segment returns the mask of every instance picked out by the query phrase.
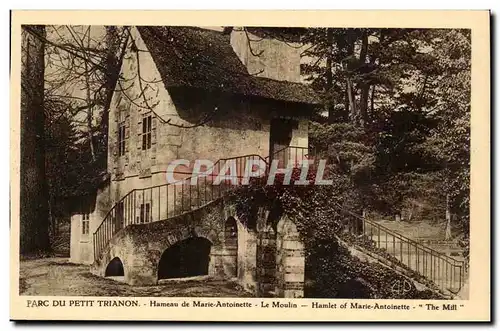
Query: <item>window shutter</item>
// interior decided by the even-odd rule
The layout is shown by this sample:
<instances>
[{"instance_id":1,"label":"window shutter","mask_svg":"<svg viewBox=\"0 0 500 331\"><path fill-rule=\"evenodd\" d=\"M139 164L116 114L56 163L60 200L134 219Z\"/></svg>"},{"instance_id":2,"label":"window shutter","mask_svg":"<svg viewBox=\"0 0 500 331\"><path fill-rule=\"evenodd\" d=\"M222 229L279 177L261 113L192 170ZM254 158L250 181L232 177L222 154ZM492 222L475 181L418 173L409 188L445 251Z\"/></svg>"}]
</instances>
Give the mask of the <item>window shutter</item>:
<instances>
[{"instance_id":1,"label":"window shutter","mask_svg":"<svg viewBox=\"0 0 500 331\"><path fill-rule=\"evenodd\" d=\"M139 118L137 128L137 149L140 150L142 149L142 118L143 120L142 114L139 114Z\"/></svg>"},{"instance_id":2,"label":"window shutter","mask_svg":"<svg viewBox=\"0 0 500 331\"><path fill-rule=\"evenodd\" d=\"M152 134L151 132L152 137L151 141L152 145L155 145L157 142L157 119L158 118L154 117L152 119Z\"/></svg>"}]
</instances>

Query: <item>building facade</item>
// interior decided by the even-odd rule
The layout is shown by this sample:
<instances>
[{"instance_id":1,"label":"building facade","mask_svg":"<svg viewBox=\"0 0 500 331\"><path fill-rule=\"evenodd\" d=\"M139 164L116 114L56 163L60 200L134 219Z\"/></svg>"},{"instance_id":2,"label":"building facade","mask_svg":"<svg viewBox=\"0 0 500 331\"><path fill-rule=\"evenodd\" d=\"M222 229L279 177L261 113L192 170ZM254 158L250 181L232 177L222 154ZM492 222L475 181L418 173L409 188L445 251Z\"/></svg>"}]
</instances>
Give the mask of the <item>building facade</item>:
<instances>
[{"instance_id":1,"label":"building facade","mask_svg":"<svg viewBox=\"0 0 500 331\"><path fill-rule=\"evenodd\" d=\"M135 27L130 29L127 51L124 57L119 81L116 87L109 113L108 163L109 183L98 189L90 203L83 201L80 209L73 214L71 232L71 262L90 264L94 262L95 233L110 212L122 227L134 223L145 223L170 217L168 206L174 204L171 192L150 189L167 185L167 167L172 160L183 159L190 160L203 159L213 161L247 155L256 155L265 158L289 146L308 148L308 118L317 103L317 98L309 87L300 83L300 44L291 44L255 31L234 28L223 32L191 27ZM186 177L189 169L177 168L176 179ZM133 199L123 200L131 191L136 191ZM120 203L119 208L110 209Z\"/></svg>"}]
</instances>

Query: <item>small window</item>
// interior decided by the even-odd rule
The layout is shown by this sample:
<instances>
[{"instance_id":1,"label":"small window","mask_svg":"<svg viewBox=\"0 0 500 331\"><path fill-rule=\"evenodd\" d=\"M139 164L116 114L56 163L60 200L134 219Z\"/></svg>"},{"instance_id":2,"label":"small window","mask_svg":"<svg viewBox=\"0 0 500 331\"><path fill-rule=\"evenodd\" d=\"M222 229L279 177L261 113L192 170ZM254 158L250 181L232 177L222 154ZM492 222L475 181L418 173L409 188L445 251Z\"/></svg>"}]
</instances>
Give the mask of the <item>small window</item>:
<instances>
[{"instance_id":1,"label":"small window","mask_svg":"<svg viewBox=\"0 0 500 331\"><path fill-rule=\"evenodd\" d=\"M140 211L140 223L147 223L151 221L150 207L150 203L143 203L145 204L141 204Z\"/></svg>"},{"instance_id":2,"label":"small window","mask_svg":"<svg viewBox=\"0 0 500 331\"><path fill-rule=\"evenodd\" d=\"M84 213L82 216L82 234L84 235L88 235L89 233L89 222L90 215L88 213Z\"/></svg>"},{"instance_id":3,"label":"small window","mask_svg":"<svg viewBox=\"0 0 500 331\"><path fill-rule=\"evenodd\" d=\"M152 116L150 115L146 115L148 116L144 116L142 123L142 150L147 150L151 148L151 132L152 124L151 126L152 120Z\"/></svg>"},{"instance_id":4,"label":"small window","mask_svg":"<svg viewBox=\"0 0 500 331\"><path fill-rule=\"evenodd\" d=\"M125 123L121 123L119 126L118 135L118 152L119 156L121 156L125 155L125 136L126 130Z\"/></svg>"}]
</instances>

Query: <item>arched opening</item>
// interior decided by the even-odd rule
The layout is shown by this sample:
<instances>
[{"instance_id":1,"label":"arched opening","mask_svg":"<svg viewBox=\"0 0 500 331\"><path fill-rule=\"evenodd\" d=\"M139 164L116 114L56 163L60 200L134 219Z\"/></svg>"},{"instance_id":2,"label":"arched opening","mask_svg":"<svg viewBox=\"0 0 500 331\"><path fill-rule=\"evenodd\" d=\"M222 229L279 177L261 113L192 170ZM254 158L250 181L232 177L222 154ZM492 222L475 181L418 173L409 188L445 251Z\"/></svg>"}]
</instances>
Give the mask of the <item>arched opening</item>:
<instances>
[{"instance_id":1,"label":"arched opening","mask_svg":"<svg viewBox=\"0 0 500 331\"><path fill-rule=\"evenodd\" d=\"M208 275L208 270L210 259L210 252L212 244L209 240L201 237L193 237L181 241L171 246L165 250L160 259L158 270L158 279L179 278L203 275Z\"/></svg>"},{"instance_id":2,"label":"arched opening","mask_svg":"<svg viewBox=\"0 0 500 331\"><path fill-rule=\"evenodd\" d=\"M238 270L238 231L237 222L235 218L229 217L225 223L224 228L224 254L225 274L230 277L236 277Z\"/></svg>"},{"instance_id":3,"label":"arched opening","mask_svg":"<svg viewBox=\"0 0 500 331\"><path fill-rule=\"evenodd\" d=\"M105 277L111 277L124 276L124 269L122 261L117 257L115 257L115 258L111 260L106 269L105 273Z\"/></svg>"}]
</instances>

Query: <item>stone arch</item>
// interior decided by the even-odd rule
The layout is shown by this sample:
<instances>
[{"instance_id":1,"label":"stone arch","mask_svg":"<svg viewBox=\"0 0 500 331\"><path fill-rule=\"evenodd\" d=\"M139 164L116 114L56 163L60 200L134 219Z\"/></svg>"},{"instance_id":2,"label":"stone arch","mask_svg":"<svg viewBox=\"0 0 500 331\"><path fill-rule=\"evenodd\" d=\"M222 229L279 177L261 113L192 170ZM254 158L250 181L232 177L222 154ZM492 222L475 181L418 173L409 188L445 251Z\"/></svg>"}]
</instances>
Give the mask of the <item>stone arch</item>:
<instances>
[{"instance_id":1,"label":"stone arch","mask_svg":"<svg viewBox=\"0 0 500 331\"><path fill-rule=\"evenodd\" d=\"M157 270L158 280L172 278L181 278L194 276L207 275L209 274L211 256L212 242L204 237L200 236L191 236L177 241L175 244L171 245L164 250L160 257Z\"/></svg>"},{"instance_id":2,"label":"stone arch","mask_svg":"<svg viewBox=\"0 0 500 331\"><path fill-rule=\"evenodd\" d=\"M124 266L122 260L118 257L114 257L108 264L105 270L105 277L112 277L125 276L124 271Z\"/></svg>"},{"instance_id":3,"label":"stone arch","mask_svg":"<svg viewBox=\"0 0 500 331\"><path fill-rule=\"evenodd\" d=\"M294 222L289 217L285 215L279 221L277 225L276 246L276 281L277 279L276 292L279 297L284 297L299 298L304 296L305 257L304 243L301 240L300 235Z\"/></svg>"}]
</instances>

